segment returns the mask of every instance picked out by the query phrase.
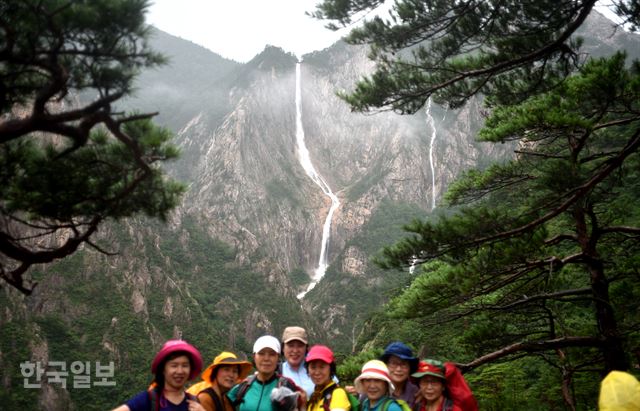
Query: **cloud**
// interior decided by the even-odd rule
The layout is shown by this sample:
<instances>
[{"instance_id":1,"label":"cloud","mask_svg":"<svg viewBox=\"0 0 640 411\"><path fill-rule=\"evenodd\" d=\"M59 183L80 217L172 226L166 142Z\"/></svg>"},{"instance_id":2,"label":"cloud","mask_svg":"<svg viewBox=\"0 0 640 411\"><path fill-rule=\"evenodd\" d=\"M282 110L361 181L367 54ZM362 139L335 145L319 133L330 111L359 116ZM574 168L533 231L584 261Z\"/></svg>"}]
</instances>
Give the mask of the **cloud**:
<instances>
[{"instance_id":1,"label":"cloud","mask_svg":"<svg viewBox=\"0 0 640 411\"><path fill-rule=\"evenodd\" d=\"M340 38L341 33L336 33L324 28L325 22L319 21L305 15L305 11L313 11L318 0L243 0L225 1L203 0L154 0L147 14L147 22L166 32L183 38L205 47L223 56L242 62L246 62L262 51L267 44L277 46L299 55L328 47Z\"/></svg>"}]
</instances>

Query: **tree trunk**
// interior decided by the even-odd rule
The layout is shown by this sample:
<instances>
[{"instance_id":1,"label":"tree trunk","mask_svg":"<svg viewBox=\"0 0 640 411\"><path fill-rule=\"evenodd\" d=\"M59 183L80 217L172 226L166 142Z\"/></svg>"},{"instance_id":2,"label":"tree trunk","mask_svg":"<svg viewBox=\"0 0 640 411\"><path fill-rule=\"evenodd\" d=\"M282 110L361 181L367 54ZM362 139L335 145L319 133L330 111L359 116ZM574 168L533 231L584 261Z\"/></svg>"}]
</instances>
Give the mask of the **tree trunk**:
<instances>
[{"instance_id":1,"label":"tree trunk","mask_svg":"<svg viewBox=\"0 0 640 411\"><path fill-rule=\"evenodd\" d=\"M575 399L573 395L572 388L572 379L573 371L569 365L565 362L567 361L565 352L561 349L556 350L556 351L560 359L560 367L562 375L562 391L563 399L567 408L572 411L576 411L575 403Z\"/></svg>"},{"instance_id":2,"label":"tree trunk","mask_svg":"<svg viewBox=\"0 0 640 411\"><path fill-rule=\"evenodd\" d=\"M599 335L604 341L601 349L605 364L605 375L612 370L620 370L625 371L629 369L629 362L623 348L622 341L619 334L613 308L610 302L608 283L604 271L604 265L598 254L596 248L598 232L598 223L595 214L578 206L573 213L576 224L576 230L579 244L584 255L586 264L590 275L590 281L595 307L595 312ZM587 228L586 215L590 218L590 229Z\"/></svg>"},{"instance_id":3,"label":"tree trunk","mask_svg":"<svg viewBox=\"0 0 640 411\"><path fill-rule=\"evenodd\" d=\"M618 332L617 325L613 309L610 303L608 284L605 277L602 262L599 260L589 262L589 268L591 279L591 284L595 305L595 312L599 333L604 340L604 344L602 350L605 361L606 373L612 370L620 370L625 371L629 369L629 362L622 345L622 341Z\"/></svg>"}]
</instances>

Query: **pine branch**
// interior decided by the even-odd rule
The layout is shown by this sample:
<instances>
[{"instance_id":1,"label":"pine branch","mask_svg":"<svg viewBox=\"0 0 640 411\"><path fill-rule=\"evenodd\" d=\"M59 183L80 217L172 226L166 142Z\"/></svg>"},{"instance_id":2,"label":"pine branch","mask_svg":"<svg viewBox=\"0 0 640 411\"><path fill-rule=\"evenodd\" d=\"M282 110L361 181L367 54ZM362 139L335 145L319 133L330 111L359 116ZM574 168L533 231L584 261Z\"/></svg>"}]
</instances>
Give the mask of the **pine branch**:
<instances>
[{"instance_id":1,"label":"pine branch","mask_svg":"<svg viewBox=\"0 0 640 411\"><path fill-rule=\"evenodd\" d=\"M565 337L549 340L532 341L516 343L480 357L468 363L462 364L455 364L460 368L462 372L466 372L476 368L484 364L493 362L499 359L523 352L532 353L571 347L588 347L599 348L603 346L603 340L593 337L576 337Z\"/></svg>"}]
</instances>

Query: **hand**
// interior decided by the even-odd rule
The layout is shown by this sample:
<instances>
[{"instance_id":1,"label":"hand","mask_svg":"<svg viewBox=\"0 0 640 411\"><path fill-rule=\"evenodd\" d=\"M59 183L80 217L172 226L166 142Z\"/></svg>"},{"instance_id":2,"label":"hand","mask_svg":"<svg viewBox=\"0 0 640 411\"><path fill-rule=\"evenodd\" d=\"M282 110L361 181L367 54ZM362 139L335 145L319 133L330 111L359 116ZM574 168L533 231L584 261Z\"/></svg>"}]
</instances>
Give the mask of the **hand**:
<instances>
[{"instance_id":1,"label":"hand","mask_svg":"<svg viewBox=\"0 0 640 411\"><path fill-rule=\"evenodd\" d=\"M357 397L358 393L355 387L356 386L351 385L348 385L344 387L345 391L347 391L349 394L356 395Z\"/></svg>"},{"instance_id":2,"label":"hand","mask_svg":"<svg viewBox=\"0 0 640 411\"><path fill-rule=\"evenodd\" d=\"M298 393L297 408L298 411L302 411L306 410L307 400L307 396L306 391L305 391L301 389L296 391Z\"/></svg>"},{"instance_id":3,"label":"hand","mask_svg":"<svg viewBox=\"0 0 640 411\"><path fill-rule=\"evenodd\" d=\"M188 404L188 410L191 411L206 411L204 408L198 401L194 400L187 400Z\"/></svg>"},{"instance_id":4,"label":"hand","mask_svg":"<svg viewBox=\"0 0 640 411\"><path fill-rule=\"evenodd\" d=\"M303 409L306 409L307 400L308 402L306 391L302 390L301 390L297 392L299 393L298 401L298 409L305 410Z\"/></svg>"}]
</instances>

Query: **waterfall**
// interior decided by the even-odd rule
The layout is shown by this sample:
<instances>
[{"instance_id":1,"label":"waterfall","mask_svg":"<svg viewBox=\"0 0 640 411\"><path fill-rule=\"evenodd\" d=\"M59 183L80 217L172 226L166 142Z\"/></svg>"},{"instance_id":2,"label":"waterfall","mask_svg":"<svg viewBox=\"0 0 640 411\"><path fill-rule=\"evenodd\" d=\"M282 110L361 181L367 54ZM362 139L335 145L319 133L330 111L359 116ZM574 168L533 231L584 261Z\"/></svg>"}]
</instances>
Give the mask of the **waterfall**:
<instances>
[{"instance_id":1,"label":"waterfall","mask_svg":"<svg viewBox=\"0 0 640 411\"><path fill-rule=\"evenodd\" d=\"M436 206L436 196L435 173L435 168L433 158L433 152L437 133L436 128L435 121L431 113L431 109L432 101L430 96L429 98L425 110L427 118L427 123L431 128L432 132L430 141L429 152L429 160L432 178L432 204L431 209L434 210Z\"/></svg>"},{"instance_id":2,"label":"waterfall","mask_svg":"<svg viewBox=\"0 0 640 411\"><path fill-rule=\"evenodd\" d=\"M425 107L425 113L427 118L426 122L428 127L431 128L431 135L429 147L429 160L432 179L432 201L431 210L434 210L436 206L436 196L435 173L435 169L433 157L434 153L434 148L437 135L435 120L431 112L432 101L430 96ZM409 271L410 275L414 273L418 259L416 255L413 255L410 260ZM442 124L446 117L447 111L446 107L441 122Z\"/></svg>"},{"instance_id":3,"label":"waterfall","mask_svg":"<svg viewBox=\"0 0 640 411\"><path fill-rule=\"evenodd\" d=\"M302 123L301 96L301 72L300 61L296 66L296 92L295 96L296 110L296 139L300 163L313 182L318 185L325 195L331 199L331 205L323 226L320 254L318 264L311 281L306 290L296 297L301 300L308 292L312 290L325 274L328 263L328 250L332 216L340 204L337 196L333 193L328 185L315 169L311 161L309 153L304 140L304 131Z\"/></svg>"}]
</instances>

